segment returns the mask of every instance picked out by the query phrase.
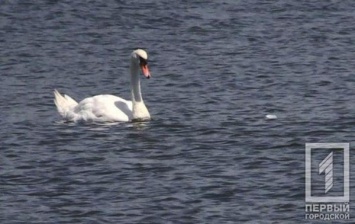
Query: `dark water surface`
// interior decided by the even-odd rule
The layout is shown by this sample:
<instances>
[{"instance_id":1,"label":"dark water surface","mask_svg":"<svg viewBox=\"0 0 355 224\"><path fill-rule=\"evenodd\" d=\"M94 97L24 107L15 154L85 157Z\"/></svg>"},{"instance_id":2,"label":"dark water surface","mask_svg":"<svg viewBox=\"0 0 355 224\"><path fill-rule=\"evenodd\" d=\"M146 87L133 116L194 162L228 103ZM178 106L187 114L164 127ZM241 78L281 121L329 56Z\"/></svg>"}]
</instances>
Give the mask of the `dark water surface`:
<instances>
[{"instance_id":1,"label":"dark water surface","mask_svg":"<svg viewBox=\"0 0 355 224\"><path fill-rule=\"evenodd\" d=\"M355 1L294 1L290 0L272 1L159 1L36 1L4 0L0 5L0 223L245 223L305 223L304 146L306 142L352 142L355 128ZM106 125L90 124L68 124L62 122L54 106L52 90L56 88L77 100L97 94L108 93L130 99L128 68L130 52L137 47L148 49L152 79L142 80L143 96L153 119L149 122ZM277 120L265 120L267 113L279 116Z\"/></svg>"}]
</instances>

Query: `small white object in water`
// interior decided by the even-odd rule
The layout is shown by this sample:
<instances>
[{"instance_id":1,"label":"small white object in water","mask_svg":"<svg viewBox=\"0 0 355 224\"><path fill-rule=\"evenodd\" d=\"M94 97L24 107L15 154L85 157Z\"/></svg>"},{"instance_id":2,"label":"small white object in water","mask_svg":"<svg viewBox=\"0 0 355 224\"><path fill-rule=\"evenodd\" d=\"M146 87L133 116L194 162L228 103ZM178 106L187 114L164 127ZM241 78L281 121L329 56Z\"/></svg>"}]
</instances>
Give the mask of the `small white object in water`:
<instances>
[{"instance_id":1,"label":"small white object in water","mask_svg":"<svg viewBox=\"0 0 355 224\"><path fill-rule=\"evenodd\" d=\"M269 114L264 117L267 119L271 119L269 120L273 119L277 119L277 116L272 114Z\"/></svg>"}]
</instances>

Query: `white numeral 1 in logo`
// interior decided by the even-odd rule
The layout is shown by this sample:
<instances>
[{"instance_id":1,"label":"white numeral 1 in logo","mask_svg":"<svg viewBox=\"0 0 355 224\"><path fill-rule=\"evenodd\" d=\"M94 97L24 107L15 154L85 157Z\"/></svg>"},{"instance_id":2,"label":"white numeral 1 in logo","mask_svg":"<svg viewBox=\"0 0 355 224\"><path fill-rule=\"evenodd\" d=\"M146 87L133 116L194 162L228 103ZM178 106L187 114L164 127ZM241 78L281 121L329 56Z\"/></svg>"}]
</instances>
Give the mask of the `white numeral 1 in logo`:
<instances>
[{"instance_id":1,"label":"white numeral 1 in logo","mask_svg":"<svg viewBox=\"0 0 355 224\"><path fill-rule=\"evenodd\" d=\"M319 165L319 174L323 173L324 171L325 175L325 193L327 193L333 186L333 152L331 152Z\"/></svg>"}]
</instances>

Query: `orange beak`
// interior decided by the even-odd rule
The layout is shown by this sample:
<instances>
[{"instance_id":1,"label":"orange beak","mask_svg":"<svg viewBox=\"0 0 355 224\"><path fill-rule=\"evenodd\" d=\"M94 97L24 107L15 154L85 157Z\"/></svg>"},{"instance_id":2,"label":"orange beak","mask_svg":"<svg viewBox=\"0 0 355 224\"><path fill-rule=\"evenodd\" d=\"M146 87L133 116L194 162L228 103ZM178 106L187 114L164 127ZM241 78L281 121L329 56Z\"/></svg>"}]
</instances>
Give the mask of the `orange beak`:
<instances>
[{"instance_id":1,"label":"orange beak","mask_svg":"<svg viewBox=\"0 0 355 224\"><path fill-rule=\"evenodd\" d=\"M141 69L144 76L149 79L151 77L147 63L146 65L141 65Z\"/></svg>"}]
</instances>

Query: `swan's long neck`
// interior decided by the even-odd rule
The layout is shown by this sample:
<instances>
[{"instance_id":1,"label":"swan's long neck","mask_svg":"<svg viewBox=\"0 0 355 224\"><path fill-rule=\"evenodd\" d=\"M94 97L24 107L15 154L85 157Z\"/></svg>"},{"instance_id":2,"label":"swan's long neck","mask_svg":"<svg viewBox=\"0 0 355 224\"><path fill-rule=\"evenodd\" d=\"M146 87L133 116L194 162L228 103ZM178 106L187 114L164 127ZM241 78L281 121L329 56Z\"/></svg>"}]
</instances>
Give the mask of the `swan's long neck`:
<instances>
[{"instance_id":1,"label":"swan's long neck","mask_svg":"<svg viewBox=\"0 0 355 224\"><path fill-rule=\"evenodd\" d=\"M141 93L140 81L139 74L139 69L132 61L131 66L131 86L132 102L143 102L142 96Z\"/></svg>"},{"instance_id":2,"label":"swan's long neck","mask_svg":"<svg viewBox=\"0 0 355 224\"><path fill-rule=\"evenodd\" d=\"M138 64L134 62L134 58L131 61L130 71L131 75L131 86L132 106L133 120L146 120L150 119L150 115L145 105L142 97L140 83L139 72L139 68Z\"/></svg>"}]
</instances>

